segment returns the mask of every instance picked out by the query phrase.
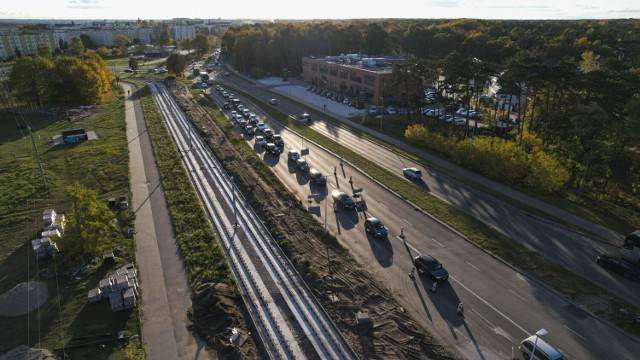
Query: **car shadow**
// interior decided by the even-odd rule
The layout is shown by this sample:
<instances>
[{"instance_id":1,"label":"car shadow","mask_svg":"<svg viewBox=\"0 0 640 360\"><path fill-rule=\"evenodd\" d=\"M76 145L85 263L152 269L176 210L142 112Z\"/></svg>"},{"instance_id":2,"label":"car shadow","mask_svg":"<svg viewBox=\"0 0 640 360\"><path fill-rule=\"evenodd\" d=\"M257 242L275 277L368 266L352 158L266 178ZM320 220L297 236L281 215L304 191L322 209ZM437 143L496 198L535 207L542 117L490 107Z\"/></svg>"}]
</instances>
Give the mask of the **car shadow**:
<instances>
[{"instance_id":1,"label":"car shadow","mask_svg":"<svg viewBox=\"0 0 640 360\"><path fill-rule=\"evenodd\" d=\"M309 182L309 176L305 173L301 172L297 172L296 174L296 178L299 185L303 185Z\"/></svg>"},{"instance_id":2,"label":"car shadow","mask_svg":"<svg viewBox=\"0 0 640 360\"><path fill-rule=\"evenodd\" d=\"M333 204L331 209L334 211L336 223L340 227L346 230L354 229L359 221L359 216L357 211L353 210L344 209L337 204Z\"/></svg>"},{"instance_id":3,"label":"car shadow","mask_svg":"<svg viewBox=\"0 0 640 360\"><path fill-rule=\"evenodd\" d=\"M372 250L372 252L379 264L383 267L390 267L393 263L394 258L393 257L394 253L393 248L389 239L388 236L380 237L376 238L376 237L370 234L365 232L367 239Z\"/></svg>"},{"instance_id":4,"label":"car shadow","mask_svg":"<svg viewBox=\"0 0 640 360\"><path fill-rule=\"evenodd\" d=\"M273 167L277 165L280 159L280 157L279 155L275 155L265 152L263 158L263 159L268 166Z\"/></svg>"}]
</instances>

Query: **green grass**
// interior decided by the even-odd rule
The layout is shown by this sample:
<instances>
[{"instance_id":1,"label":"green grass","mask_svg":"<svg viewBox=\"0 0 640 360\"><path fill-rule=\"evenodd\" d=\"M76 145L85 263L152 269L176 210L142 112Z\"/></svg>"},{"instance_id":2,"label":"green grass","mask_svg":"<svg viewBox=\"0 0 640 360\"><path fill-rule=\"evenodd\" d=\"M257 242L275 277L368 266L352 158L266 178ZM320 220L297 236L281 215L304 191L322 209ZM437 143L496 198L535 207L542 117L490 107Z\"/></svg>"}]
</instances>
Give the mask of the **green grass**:
<instances>
[{"instance_id":1,"label":"green grass","mask_svg":"<svg viewBox=\"0 0 640 360\"><path fill-rule=\"evenodd\" d=\"M227 263L219 243L215 237L184 168L178 152L165 126L164 122L148 89L145 85L137 82L139 96L161 178L163 187L168 202L171 217L191 288L194 288L203 281L220 281L232 284L233 280Z\"/></svg>"},{"instance_id":2,"label":"green grass","mask_svg":"<svg viewBox=\"0 0 640 360\"><path fill-rule=\"evenodd\" d=\"M0 331L0 353L20 344L56 349L73 345L72 337L110 332L114 334L123 330L130 335L140 332L137 311L112 313L106 300L98 304L88 304L86 291L98 286L99 280L117 267L100 266L102 259L98 258L86 267L90 270L74 279L68 270L50 259L36 262L29 241L40 234L42 211L52 207L58 212L70 212L71 206L65 188L76 181L97 192L99 200L103 201L129 192L128 162L129 158L121 88L116 88L90 117L70 123L65 120L55 120L50 114L13 114L5 111L0 114L0 249L0 293L4 293L20 282L37 280L47 282L50 299L42 306L29 314L13 318L0 316L0 328L12 331ZM131 224L132 216L120 217L109 239L91 239L100 242L103 250L120 247L122 251L117 266L134 260L133 243L122 236L119 226ZM81 127L96 132L98 139L75 144L53 146L51 139L63 131ZM97 344L69 354L85 351L100 359L117 358L121 355L120 349L107 346L103 348ZM47 188L43 187L27 125L31 126L34 138L45 173ZM44 269L58 270L58 278L44 279ZM78 266L60 253L58 259L63 262Z\"/></svg>"},{"instance_id":3,"label":"green grass","mask_svg":"<svg viewBox=\"0 0 640 360\"><path fill-rule=\"evenodd\" d=\"M396 174L380 167L376 163L329 139L268 105L262 100L227 85L225 87L257 104L272 117L291 129L339 155L405 199L409 199L419 208L427 212L459 231L476 244L568 296L577 301L581 301L585 296L596 295L607 298L611 305L608 310L598 314L612 321L625 330L636 335L640 334L640 326L631 324L620 319L618 309L624 309L637 313L640 309L626 302L607 291L598 287L589 281L548 260L489 226L481 222L401 178Z\"/></svg>"}]
</instances>

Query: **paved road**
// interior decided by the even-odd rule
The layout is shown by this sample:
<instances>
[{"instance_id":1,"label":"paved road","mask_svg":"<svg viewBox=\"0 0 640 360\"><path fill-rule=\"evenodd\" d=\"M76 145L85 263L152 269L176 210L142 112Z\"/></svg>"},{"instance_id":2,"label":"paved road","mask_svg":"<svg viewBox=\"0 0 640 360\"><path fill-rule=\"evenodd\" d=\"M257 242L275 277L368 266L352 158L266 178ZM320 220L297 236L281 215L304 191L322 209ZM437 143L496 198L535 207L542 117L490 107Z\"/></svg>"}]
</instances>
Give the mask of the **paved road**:
<instances>
[{"instance_id":1,"label":"paved road","mask_svg":"<svg viewBox=\"0 0 640 360\"><path fill-rule=\"evenodd\" d=\"M131 91L132 95L125 98L125 114L127 126L127 137L129 144L132 200L131 206L136 215L135 223L136 261L140 274L142 339L149 359L210 359L204 344L196 338L186 328L186 314L191 303L190 290L179 253L168 210L139 101L135 98L135 88L124 82L125 93Z\"/></svg>"}]
</instances>

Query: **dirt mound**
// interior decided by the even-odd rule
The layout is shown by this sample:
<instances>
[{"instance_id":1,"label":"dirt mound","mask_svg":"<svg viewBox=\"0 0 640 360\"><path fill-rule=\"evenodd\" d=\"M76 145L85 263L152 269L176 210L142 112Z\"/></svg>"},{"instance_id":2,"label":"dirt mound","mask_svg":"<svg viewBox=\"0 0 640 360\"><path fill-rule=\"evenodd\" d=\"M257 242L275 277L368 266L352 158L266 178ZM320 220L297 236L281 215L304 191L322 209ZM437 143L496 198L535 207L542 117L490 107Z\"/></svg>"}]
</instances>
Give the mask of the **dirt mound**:
<instances>
[{"instance_id":1,"label":"dirt mound","mask_svg":"<svg viewBox=\"0 0 640 360\"><path fill-rule=\"evenodd\" d=\"M197 334L214 346L219 358L230 359L257 358L257 351L252 341L247 341L250 334L243 322L241 322L243 318L241 309L236 301L241 301L233 289L226 284L214 283L204 283L195 289L192 295L192 306L188 313L189 329ZM229 340L232 334L232 328L240 329L243 341L239 346L233 346Z\"/></svg>"}]
</instances>

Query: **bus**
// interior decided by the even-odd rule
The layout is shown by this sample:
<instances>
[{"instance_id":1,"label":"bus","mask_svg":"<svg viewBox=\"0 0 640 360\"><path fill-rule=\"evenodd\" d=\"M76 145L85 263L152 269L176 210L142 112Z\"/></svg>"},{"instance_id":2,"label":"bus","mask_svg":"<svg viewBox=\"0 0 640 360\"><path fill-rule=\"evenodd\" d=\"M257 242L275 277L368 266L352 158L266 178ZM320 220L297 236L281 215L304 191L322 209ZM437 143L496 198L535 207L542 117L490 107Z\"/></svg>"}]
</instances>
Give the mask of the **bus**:
<instances>
[{"instance_id":1,"label":"bus","mask_svg":"<svg viewBox=\"0 0 640 360\"><path fill-rule=\"evenodd\" d=\"M640 230L636 230L624 239L623 247L621 251L621 257L633 262L640 263Z\"/></svg>"},{"instance_id":2,"label":"bus","mask_svg":"<svg viewBox=\"0 0 640 360\"><path fill-rule=\"evenodd\" d=\"M206 83L209 79L209 74L205 71L201 71L199 74L201 81Z\"/></svg>"}]
</instances>

